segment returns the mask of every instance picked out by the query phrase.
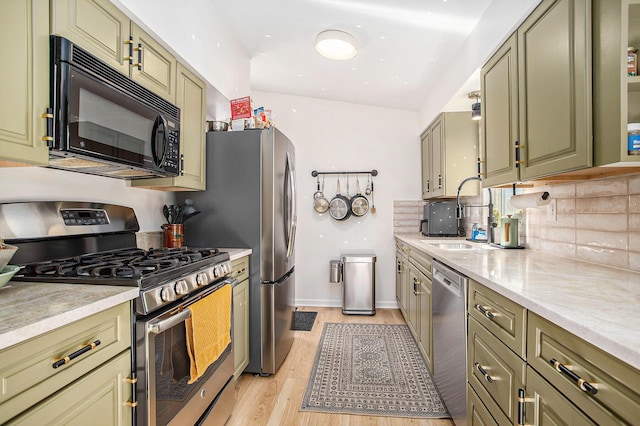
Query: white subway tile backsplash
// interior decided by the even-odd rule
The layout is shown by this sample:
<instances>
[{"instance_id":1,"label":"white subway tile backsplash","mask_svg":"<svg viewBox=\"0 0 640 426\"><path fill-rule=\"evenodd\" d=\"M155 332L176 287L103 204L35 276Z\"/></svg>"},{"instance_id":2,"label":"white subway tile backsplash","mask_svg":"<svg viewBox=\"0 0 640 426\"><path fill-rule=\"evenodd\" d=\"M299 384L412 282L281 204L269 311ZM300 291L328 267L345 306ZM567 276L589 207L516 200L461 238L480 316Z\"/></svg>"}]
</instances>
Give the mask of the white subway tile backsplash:
<instances>
[{"instance_id":1,"label":"white subway tile backsplash","mask_svg":"<svg viewBox=\"0 0 640 426\"><path fill-rule=\"evenodd\" d=\"M628 183L628 177L614 177L616 178L592 180L575 184L576 186L576 198L613 196L618 195L627 195L629 186Z\"/></svg>"},{"instance_id":2,"label":"white subway tile backsplash","mask_svg":"<svg viewBox=\"0 0 640 426\"><path fill-rule=\"evenodd\" d=\"M593 231L593 230L576 229L576 242L580 245L585 245L623 250L628 250L628 240L627 233L619 232Z\"/></svg>"},{"instance_id":3,"label":"white subway tile backsplash","mask_svg":"<svg viewBox=\"0 0 640 426\"><path fill-rule=\"evenodd\" d=\"M587 246L577 245L576 256L579 259L591 262L598 263L610 266L622 268L629 268L629 255L627 251Z\"/></svg>"},{"instance_id":4,"label":"white subway tile backsplash","mask_svg":"<svg viewBox=\"0 0 640 426\"><path fill-rule=\"evenodd\" d=\"M638 175L633 175L629 177L629 194L640 194L640 174L636 174Z\"/></svg>"},{"instance_id":5,"label":"white subway tile backsplash","mask_svg":"<svg viewBox=\"0 0 640 426\"><path fill-rule=\"evenodd\" d=\"M548 191L557 202L557 219L553 220L547 217L547 208L531 209L524 209L524 222L521 242L529 249L543 251L565 257L575 258L596 263L640 271L640 173L632 175L623 176L573 183L550 185L526 189L525 192ZM417 233L424 203L420 200L394 201L394 232ZM463 224L468 229L474 221L485 226L487 213L485 208L466 208ZM480 197L464 199L465 204L479 205L483 203Z\"/></svg>"},{"instance_id":6,"label":"white subway tile backsplash","mask_svg":"<svg viewBox=\"0 0 640 426\"><path fill-rule=\"evenodd\" d=\"M621 196L612 196L593 198L583 198L575 200L575 211L581 213L625 213L628 211L629 199L628 195L623 195Z\"/></svg>"},{"instance_id":7,"label":"white subway tile backsplash","mask_svg":"<svg viewBox=\"0 0 640 426\"><path fill-rule=\"evenodd\" d=\"M594 213L592 214L576 214L576 227L580 229L622 232L627 232L628 214L606 214Z\"/></svg>"}]
</instances>

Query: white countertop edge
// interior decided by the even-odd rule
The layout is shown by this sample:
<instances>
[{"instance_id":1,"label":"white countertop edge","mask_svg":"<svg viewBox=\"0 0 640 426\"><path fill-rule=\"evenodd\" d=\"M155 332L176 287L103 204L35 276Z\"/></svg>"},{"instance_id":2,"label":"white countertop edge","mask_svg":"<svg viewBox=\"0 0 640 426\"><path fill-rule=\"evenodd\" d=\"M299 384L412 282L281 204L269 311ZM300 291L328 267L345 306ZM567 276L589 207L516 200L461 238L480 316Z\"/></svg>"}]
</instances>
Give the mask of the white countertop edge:
<instances>
[{"instance_id":1,"label":"white countertop edge","mask_svg":"<svg viewBox=\"0 0 640 426\"><path fill-rule=\"evenodd\" d=\"M25 326L9 331L2 333L2 338L0 342L0 350L4 349L23 342L27 340L82 319L138 297L140 289L136 288L130 288L120 293L100 299L88 304L75 308L71 310L51 316Z\"/></svg>"},{"instance_id":2,"label":"white countertop edge","mask_svg":"<svg viewBox=\"0 0 640 426\"><path fill-rule=\"evenodd\" d=\"M229 252L230 256L230 260L233 261L235 260L249 255L252 254L252 249L246 248L222 248L219 250Z\"/></svg>"},{"instance_id":3,"label":"white countertop edge","mask_svg":"<svg viewBox=\"0 0 640 426\"><path fill-rule=\"evenodd\" d=\"M447 257L447 253L455 258L455 254L445 250L415 245L415 240L443 240L436 238L427 238L412 234L396 234L395 237L408 244L420 251L426 253L435 259L450 266L463 274L510 299L522 306L570 332L593 345L623 361L637 369L640 369L640 348L635 346L633 341L616 339L608 334L606 329L605 318L602 318L603 327L599 329L585 324L566 315L574 314L577 316L580 307L574 307L575 312L570 312L564 307L564 313L559 309L555 310L535 299L527 296L525 293L512 290ZM547 254L536 251L528 251L533 256L550 256ZM582 262L582 260L565 258L567 263ZM638 274L632 271L619 271L623 273ZM460 239L448 239L445 241L465 241ZM603 271L612 268L601 266ZM593 318L599 314L595 312ZM500 249L486 249L490 250L502 250ZM477 253L483 252L473 250Z\"/></svg>"}]
</instances>

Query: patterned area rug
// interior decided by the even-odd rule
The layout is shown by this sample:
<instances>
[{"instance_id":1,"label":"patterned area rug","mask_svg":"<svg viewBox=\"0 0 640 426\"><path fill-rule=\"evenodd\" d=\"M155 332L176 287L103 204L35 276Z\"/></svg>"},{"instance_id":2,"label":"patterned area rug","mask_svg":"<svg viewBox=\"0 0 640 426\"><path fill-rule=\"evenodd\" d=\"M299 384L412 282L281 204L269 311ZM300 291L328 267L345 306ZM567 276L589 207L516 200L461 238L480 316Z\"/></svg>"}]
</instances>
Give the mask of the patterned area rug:
<instances>
[{"instance_id":1,"label":"patterned area rug","mask_svg":"<svg viewBox=\"0 0 640 426\"><path fill-rule=\"evenodd\" d=\"M433 382L425 362L407 325L326 323L301 408L302 411L312 411L380 416L427 418L443 418L450 417Z\"/></svg>"}]
</instances>

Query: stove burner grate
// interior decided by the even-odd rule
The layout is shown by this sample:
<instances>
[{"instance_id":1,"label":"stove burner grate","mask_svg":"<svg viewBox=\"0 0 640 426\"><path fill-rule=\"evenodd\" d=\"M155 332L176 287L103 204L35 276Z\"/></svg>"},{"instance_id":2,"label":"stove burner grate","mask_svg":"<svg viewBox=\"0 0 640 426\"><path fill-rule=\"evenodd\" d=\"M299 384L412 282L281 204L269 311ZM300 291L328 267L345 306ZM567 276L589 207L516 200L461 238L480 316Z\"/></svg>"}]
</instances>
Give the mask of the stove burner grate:
<instances>
[{"instance_id":1,"label":"stove burner grate","mask_svg":"<svg viewBox=\"0 0 640 426\"><path fill-rule=\"evenodd\" d=\"M219 249L196 249L188 247L152 249L147 251L136 248L129 248L93 253L72 257L28 264L24 266L20 275L24 277L70 277L138 279L198 262L212 257L219 253Z\"/></svg>"}]
</instances>

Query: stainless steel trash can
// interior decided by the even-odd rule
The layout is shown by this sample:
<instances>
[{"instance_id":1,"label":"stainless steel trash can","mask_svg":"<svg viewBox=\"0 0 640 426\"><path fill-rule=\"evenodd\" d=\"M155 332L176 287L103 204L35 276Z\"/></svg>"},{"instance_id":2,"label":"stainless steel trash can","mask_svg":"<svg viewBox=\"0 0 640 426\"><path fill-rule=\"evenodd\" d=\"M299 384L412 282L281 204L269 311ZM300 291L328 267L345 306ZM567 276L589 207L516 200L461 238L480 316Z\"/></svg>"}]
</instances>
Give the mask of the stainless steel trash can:
<instances>
[{"instance_id":1,"label":"stainless steel trash can","mask_svg":"<svg viewBox=\"0 0 640 426\"><path fill-rule=\"evenodd\" d=\"M376 256L373 254L344 254L341 256L342 270L343 292L343 305L342 310L343 314L368 315L375 315L375 272Z\"/></svg>"}]
</instances>

